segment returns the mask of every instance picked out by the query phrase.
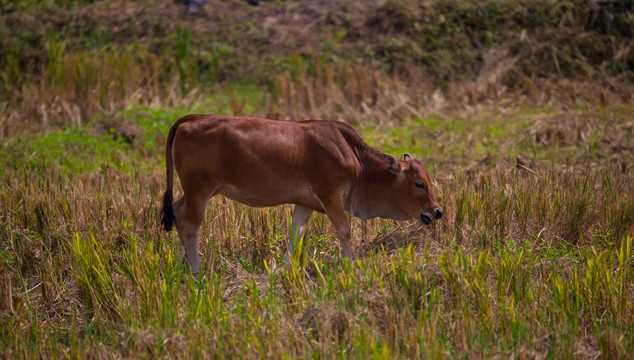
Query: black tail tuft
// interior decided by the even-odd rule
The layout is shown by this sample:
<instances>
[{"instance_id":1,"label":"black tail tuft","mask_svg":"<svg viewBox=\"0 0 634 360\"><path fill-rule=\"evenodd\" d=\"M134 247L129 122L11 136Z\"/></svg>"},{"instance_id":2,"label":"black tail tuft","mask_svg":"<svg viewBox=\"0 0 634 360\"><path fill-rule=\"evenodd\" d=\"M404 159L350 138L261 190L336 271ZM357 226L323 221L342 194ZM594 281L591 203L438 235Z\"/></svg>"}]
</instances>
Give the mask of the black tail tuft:
<instances>
[{"instance_id":1,"label":"black tail tuft","mask_svg":"<svg viewBox=\"0 0 634 360\"><path fill-rule=\"evenodd\" d=\"M162 219L161 219L164 229L169 232L172 228L174 223L175 216L173 211L172 206L173 199L172 192L168 190L164 194L163 198Z\"/></svg>"}]
</instances>

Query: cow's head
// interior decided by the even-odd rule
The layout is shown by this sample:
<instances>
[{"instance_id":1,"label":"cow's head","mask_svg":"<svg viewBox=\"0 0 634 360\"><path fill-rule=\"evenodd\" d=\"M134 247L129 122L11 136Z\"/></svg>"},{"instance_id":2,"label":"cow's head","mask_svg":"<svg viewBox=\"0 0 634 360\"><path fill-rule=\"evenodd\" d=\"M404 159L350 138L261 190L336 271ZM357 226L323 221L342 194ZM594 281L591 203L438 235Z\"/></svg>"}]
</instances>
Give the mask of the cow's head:
<instances>
[{"instance_id":1,"label":"cow's head","mask_svg":"<svg viewBox=\"0 0 634 360\"><path fill-rule=\"evenodd\" d=\"M407 218L415 217L421 222L425 224L430 224L434 218L438 219L442 217L443 211L436 201L433 191L434 185L429 174L421 161L414 159L408 154L404 154L403 159L399 160L390 155L385 154L385 160L388 170L397 175L396 188L394 193L395 199L399 207Z\"/></svg>"}]
</instances>

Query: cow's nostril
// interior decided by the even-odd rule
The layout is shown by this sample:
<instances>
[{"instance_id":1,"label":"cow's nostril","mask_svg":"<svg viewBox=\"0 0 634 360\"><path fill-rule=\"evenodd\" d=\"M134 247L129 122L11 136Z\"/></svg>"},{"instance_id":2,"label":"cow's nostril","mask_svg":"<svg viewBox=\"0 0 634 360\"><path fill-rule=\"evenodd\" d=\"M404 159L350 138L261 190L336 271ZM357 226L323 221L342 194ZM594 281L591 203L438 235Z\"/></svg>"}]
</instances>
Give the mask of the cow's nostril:
<instances>
[{"instance_id":1,"label":"cow's nostril","mask_svg":"<svg viewBox=\"0 0 634 360\"><path fill-rule=\"evenodd\" d=\"M436 219L438 219L442 217L443 215L443 210L439 208L437 209L436 210L435 215Z\"/></svg>"}]
</instances>

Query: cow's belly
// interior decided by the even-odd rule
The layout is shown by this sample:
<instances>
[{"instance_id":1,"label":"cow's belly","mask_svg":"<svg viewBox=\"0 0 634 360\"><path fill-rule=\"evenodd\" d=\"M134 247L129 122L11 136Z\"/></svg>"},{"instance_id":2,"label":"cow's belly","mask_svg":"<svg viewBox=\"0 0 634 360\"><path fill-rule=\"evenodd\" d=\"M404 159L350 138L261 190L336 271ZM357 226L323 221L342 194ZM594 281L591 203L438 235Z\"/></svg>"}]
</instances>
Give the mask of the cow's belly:
<instances>
[{"instance_id":1,"label":"cow's belly","mask_svg":"<svg viewBox=\"0 0 634 360\"><path fill-rule=\"evenodd\" d=\"M303 206L317 210L321 209L320 201L312 194L310 187L304 187L300 189L287 188L283 189L267 188L245 188L228 185L218 188L217 193L222 195L230 199L249 206L258 207L264 207L275 206L285 204L299 204Z\"/></svg>"}]
</instances>

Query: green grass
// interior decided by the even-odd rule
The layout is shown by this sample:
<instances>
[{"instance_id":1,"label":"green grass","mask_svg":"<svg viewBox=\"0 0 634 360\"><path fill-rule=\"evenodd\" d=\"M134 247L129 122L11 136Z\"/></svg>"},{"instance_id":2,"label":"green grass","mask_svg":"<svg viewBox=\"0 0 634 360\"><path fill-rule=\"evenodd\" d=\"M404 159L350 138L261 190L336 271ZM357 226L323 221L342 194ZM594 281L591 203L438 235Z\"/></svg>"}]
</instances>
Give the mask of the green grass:
<instances>
[{"instance_id":1,"label":"green grass","mask_svg":"<svg viewBox=\"0 0 634 360\"><path fill-rule=\"evenodd\" d=\"M87 172L94 171L102 165L107 165L121 168L125 160L123 159L129 152L125 144L110 136L106 135L96 136L90 133L91 129L84 127L80 128L69 128L22 138L18 141L9 145L3 149L3 165L16 171L25 167L31 171L44 173L51 169L59 169L70 172Z\"/></svg>"},{"instance_id":2,"label":"green grass","mask_svg":"<svg viewBox=\"0 0 634 360\"><path fill-rule=\"evenodd\" d=\"M632 305L627 289L632 283L631 237L616 252L604 250L581 253L573 268L564 261L553 262L526 248L492 254L488 251L445 250L435 255L430 248L415 251L410 245L389 256L381 253L364 258L353 265L345 262L326 267L317 265L314 275L307 277L302 271L282 270L251 273L219 269L198 282L188 275L169 248L159 253L151 244L142 247L132 236L118 251L92 237L84 238L77 235L70 246L69 265L78 289L78 304L62 313L67 320L51 328L38 322L19 324L12 318L6 318L2 327L8 331L29 334L41 344L5 341L5 349L24 354L74 357L89 354L179 356L192 353L212 357L280 356L305 357L310 355L359 358L376 357L432 357L465 354L488 356L496 354L528 356L543 352L555 357L574 356L586 332L596 341L604 355L623 356L632 343L632 337L621 337L615 348L614 337L631 331ZM17 307L27 318L38 319L53 308L53 304L43 309ZM309 257L309 264L320 264L321 258Z\"/></svg>"}]
</instances>

